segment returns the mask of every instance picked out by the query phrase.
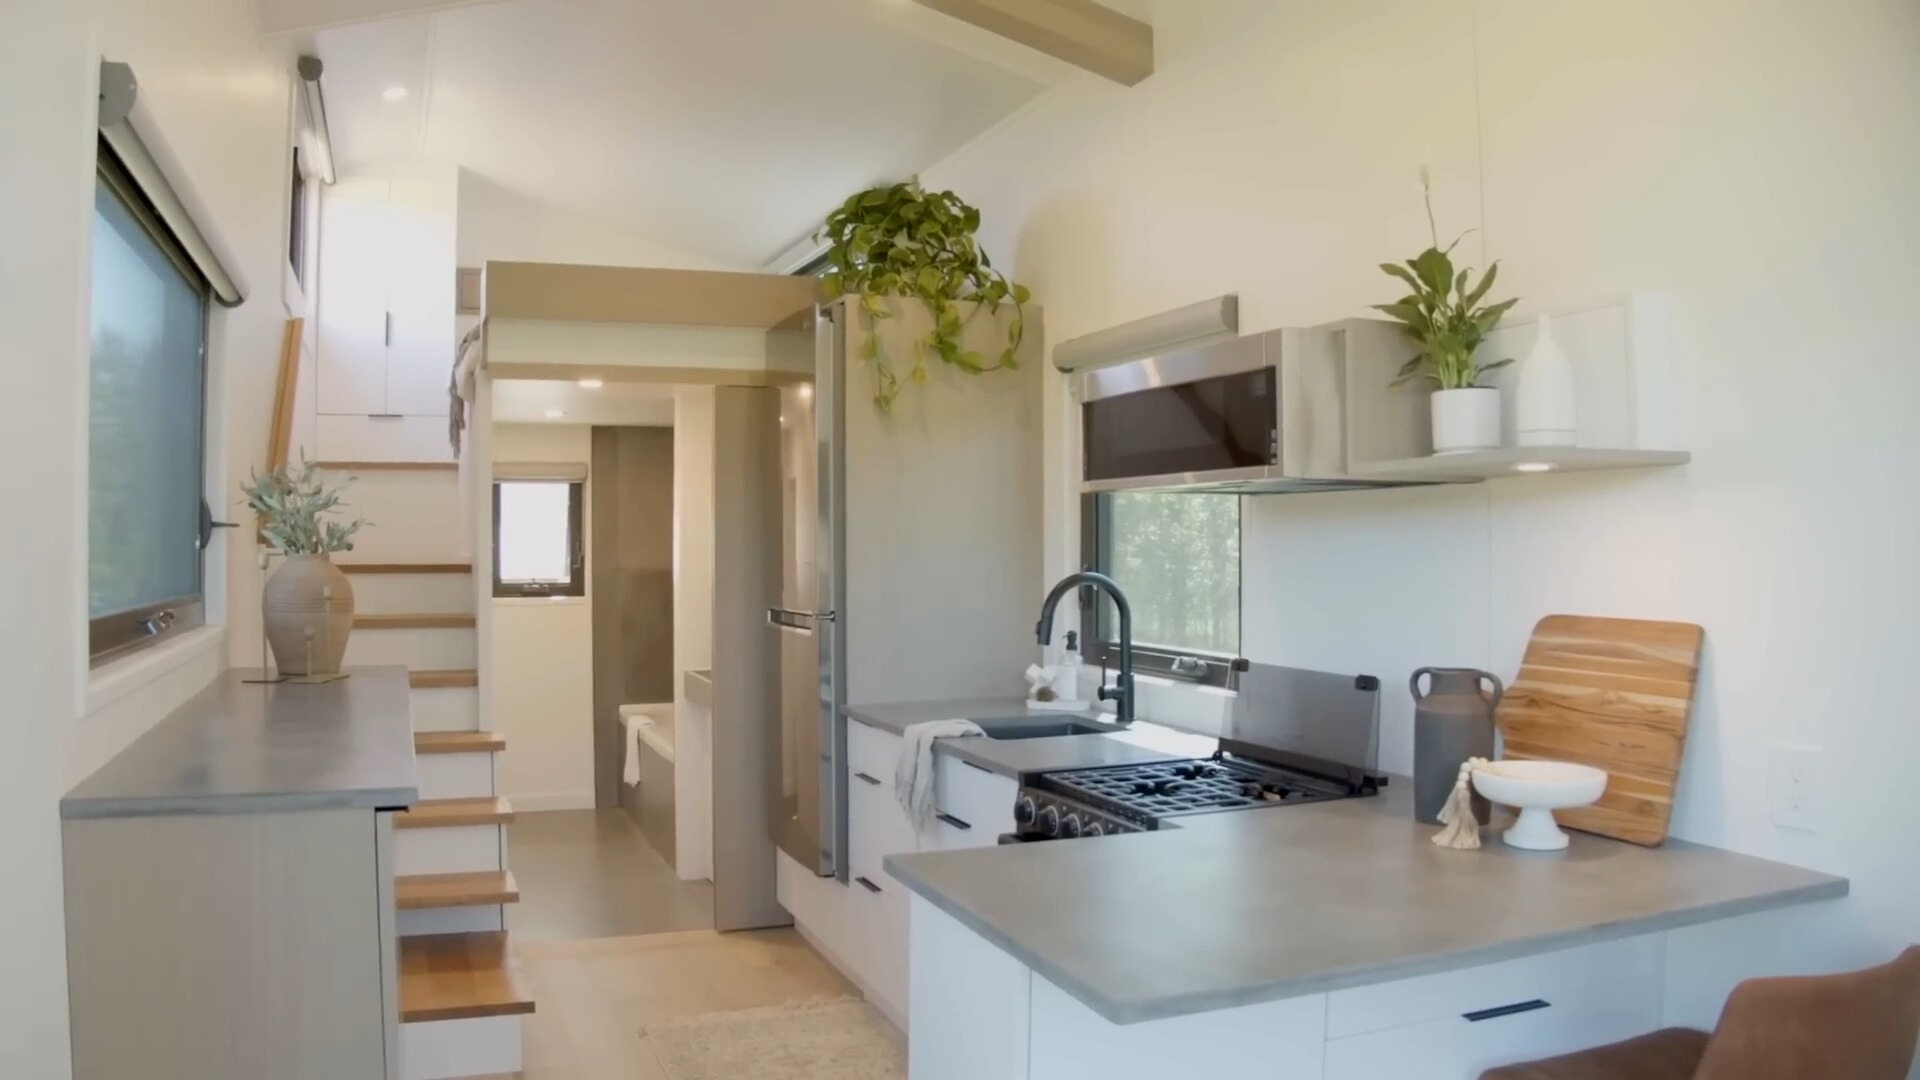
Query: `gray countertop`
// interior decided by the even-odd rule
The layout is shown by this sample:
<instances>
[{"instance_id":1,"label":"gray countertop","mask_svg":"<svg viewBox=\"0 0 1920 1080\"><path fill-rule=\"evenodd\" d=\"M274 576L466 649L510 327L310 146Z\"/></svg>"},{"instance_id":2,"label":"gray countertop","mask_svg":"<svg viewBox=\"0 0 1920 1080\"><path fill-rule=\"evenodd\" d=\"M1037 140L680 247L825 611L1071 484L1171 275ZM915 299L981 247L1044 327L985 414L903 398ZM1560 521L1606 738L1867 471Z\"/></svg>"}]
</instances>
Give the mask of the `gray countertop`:
<instances>
[{"instance_id":1,"label":"gray countertop","mask_svg":"<svg viewBox=\"0 0 1920 1080\"><path fill-rule=\"evenodd\" d=\"M401 667L355 668L348 679L325 684L247 684L258 671L229 670L69 792L61 801L61 816L71 819L187 814L229 814L336 808L399 808L418 801L407 672Z\"/></svg>"},{"instance_id":2,"label":"gray countertop","mask_svg":"<svg viewBox=\"0 0 1920 1080\"><path fill-rule=\"evenodd\" d=\"M1024 773L1138 763L1211 754L1217 742L1143 722L1124 732L1099 737L1081 736L1012 740L977 737L938 740L935 750L988 770L1017 778ZM856 721L896 734L916 723L950 719L984 719L1018 717L1112 719L1111 715L1095 711L1077 713L1029 709L1022 698L978 698L847 707L848 715Z\"/></svg>"},{"instance_id":3,"label":"gray countertop","mask_svg":"<svg viewBox=\"0 0 1920 1080\"><path fill-rule=\"evenodd\" d=\"M902 883L1116 1024L1140 1022L1415 976L1845 895L1849 884L1841 878L1676 840L1653 850L1577 833L1565 853L1522 852L1505 846L1491 829L1480 851L1451 851L1428 842L1435 830L1412 821L1409 782L1395 782L1381 796L1186 818L1186 827L1158 832L958 851L887 856L884 867Z\"/></svg>"}]
</instances>

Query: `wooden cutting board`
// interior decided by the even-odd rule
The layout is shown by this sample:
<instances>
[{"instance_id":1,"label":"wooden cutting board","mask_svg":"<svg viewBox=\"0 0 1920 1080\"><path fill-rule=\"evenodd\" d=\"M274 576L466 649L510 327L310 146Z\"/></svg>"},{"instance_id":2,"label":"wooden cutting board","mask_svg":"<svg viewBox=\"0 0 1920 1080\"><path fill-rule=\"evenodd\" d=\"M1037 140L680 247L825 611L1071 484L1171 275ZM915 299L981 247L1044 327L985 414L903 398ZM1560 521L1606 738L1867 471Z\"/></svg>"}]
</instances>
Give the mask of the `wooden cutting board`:
<instances>
[{"instance_id":1,"label":"wooden cutting board","mask_svg":"<svg viewBox=\"0 0 1920 1080\"><path fill-rule=\"evenodd\" d=\"M1590 807L1555 812L1563 826L1647 846L1658 846L1666 838L1694 695L1704 637L1703 628L1692 624L1550 614L1536 625L1518 673L1496 710L1505 758L1560 760L1606 769L1610 778L1600 802Z\"/></svg>"}]
</instances>

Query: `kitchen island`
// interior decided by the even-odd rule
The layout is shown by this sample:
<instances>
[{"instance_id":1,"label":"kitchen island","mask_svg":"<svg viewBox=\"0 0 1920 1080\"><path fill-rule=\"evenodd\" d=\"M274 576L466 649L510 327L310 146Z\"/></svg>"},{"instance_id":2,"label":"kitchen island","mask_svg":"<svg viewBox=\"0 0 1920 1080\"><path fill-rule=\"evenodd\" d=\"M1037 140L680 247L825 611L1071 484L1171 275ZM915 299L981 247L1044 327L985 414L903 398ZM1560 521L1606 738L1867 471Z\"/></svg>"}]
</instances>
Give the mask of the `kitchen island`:
<instances>
[{"instance_id":1,"label":"kitchen island","mask_svg":"<svg viewBox=\"0 0 1920 1080\"><path fill-rule=\"evenodd\" d=\"M888 855L884 872L910 891L909 1002L911 1080L1047 1080L1248 1074L1265 1077L1474 1077L1484 1067L1638 1034L1661 1026L1667 930L1846 895L1845 879L1679 841L1651 850L1578 833L1565 853L1522 852L1505 846L1492 829L1480 851L1444 851L1413 821L1407 783L1392 783L1377 797L1190 817L1178 829L1090 839Z\"/></svg>"},{"instance_id":2,"label":"kitchen island","mask_svg":"<svg viewBox=\"0 0 1920 1080\"><path fill-rule=\"evenodd\" d=\"M405 668L357 668L344 680L318 684L254 682L258 672L228 671L69 792L61 802L74 1080L115 1080L122 1077L273 1077L277 1080L364 1080L401 1075L393 858L393 813L417 801L419 786Z\"/></svg>"}]
</instances>

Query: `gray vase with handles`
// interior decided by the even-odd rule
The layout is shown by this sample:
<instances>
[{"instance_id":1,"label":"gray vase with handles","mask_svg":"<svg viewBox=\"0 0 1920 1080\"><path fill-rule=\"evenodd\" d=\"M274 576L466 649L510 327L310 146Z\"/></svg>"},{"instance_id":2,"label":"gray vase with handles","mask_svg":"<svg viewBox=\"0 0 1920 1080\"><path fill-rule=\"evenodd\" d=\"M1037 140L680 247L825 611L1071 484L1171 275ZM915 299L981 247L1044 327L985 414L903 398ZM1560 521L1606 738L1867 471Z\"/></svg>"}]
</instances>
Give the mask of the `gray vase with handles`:
<instances>
[{"instance_id":1,"label":"gray vase with handles","mask_svg":"<svg viewBox=\"0 0 1920 1080\"><path fill-rule=\"evenodd\" d=\"M1495 709L1504 693L1503 683L1493 674L1470 668L1423 667L1414 671L1409 684L1415 704L1415 747L1414 780L1416 818L1426 824L1439 824L1439 815L1457 781L1460 767L1470 757L1493 758L1495 745ZM1475 817L1483 826L1489 821L1490 805L1476 792L1472 799ZM1423 676L1430 681L1426 693L1420 689ZM1490 693L1482 684L1491 683Z\"/></svg>"}]
</instances>

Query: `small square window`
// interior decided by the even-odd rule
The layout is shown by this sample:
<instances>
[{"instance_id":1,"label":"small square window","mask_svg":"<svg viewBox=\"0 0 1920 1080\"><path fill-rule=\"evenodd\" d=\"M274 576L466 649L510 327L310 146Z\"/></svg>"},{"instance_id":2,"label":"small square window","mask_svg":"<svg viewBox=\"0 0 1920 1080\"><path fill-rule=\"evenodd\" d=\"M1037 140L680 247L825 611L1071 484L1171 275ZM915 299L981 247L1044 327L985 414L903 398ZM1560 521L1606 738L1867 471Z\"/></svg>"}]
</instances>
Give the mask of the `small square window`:
<instances>
[{"instance_id":1,"label":"small square window","mask_svg":"<svg viewBox=\"0 0 1920 1080\"><path fill-rule=\"evenodd\" d=\"M494 597L585 596L585 558L582 532L583 486L580 482L532 480L504 480L494 483Z\"/></svg>"}]
</instances>

